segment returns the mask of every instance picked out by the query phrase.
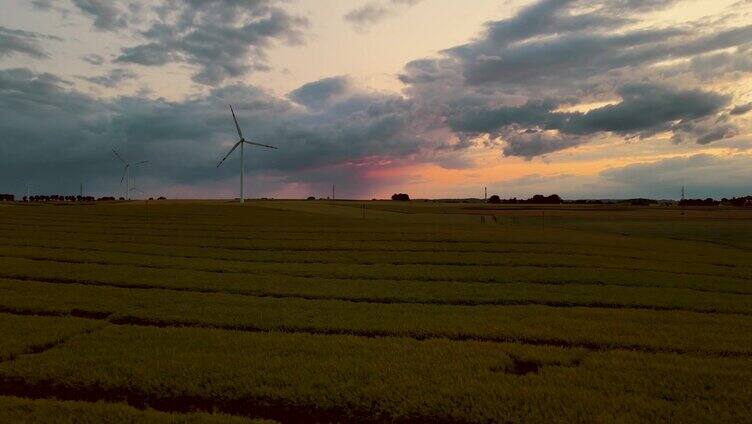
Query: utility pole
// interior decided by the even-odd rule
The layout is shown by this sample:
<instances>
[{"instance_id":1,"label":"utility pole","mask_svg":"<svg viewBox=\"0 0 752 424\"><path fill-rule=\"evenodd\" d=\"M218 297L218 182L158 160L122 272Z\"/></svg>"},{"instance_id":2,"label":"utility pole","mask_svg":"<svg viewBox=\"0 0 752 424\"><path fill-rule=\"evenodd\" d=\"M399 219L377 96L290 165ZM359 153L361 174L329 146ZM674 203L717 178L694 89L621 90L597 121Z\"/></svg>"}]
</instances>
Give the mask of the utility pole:
<instances>
[{"instance_id":1,"label":"utility pole","mask_svg":"<svg viewBox=\"0 0 752 424\"><path fill-rule=\"evenodd\" d=\"M26 183L26 196L27 202L30 202L30 196L29 183Z\"/></svg>"},{"instance_id":2,"label":"utility pole","mask_svg":"<svg viewBox=\"0 0 752 424\"><path fill-rule=\"evenodd\" d=\"M487 200L487 187L484 187L484 202L488 201Z\"/></svg>"},{"instance_id":3,"label":"utility pole","mask_svg":"<svg viewBox=\"0 0 752 424\"><path fill-rule=\"evenodd\" d=\"M336 199L335 192L335 186L333 183L332 188L332 200L335 200Z\"/></svg>"},{"instance_id":4,"label":"utility pole","mask_svg":"<svg viewBox=\"0 0 752 424\"><path fill-rule=\"evenodd\" d=\"M684 201L685 199L685 188L686 187L682 186L681 191L681 201Z\"/></svg>"},{"instance_id":5,"label":"utility pole","mask_svg":"<svg viewBox=\"0 0 752 424\"><path fill-rule=\"evenodd\" d=\"M81 181L80 186L80 197L83 198L83 184Z\"/></svg>"}]
</instances>

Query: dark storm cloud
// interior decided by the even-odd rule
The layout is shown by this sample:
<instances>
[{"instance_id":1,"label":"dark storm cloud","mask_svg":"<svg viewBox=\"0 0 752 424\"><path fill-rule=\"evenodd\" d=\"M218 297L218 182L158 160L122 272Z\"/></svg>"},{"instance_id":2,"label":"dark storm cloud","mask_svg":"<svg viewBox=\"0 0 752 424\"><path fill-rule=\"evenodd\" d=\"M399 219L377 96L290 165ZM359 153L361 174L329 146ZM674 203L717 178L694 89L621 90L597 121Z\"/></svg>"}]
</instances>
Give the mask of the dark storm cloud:
<instances>
[{"instance_id":1,"label":"dark storm cloud","mask_svg":"<svg viewBox=\"0 0 752 424\"><path fill-rule=\"evenodd\" d=\"M240 77L252 71L267 70L266 51L272 42L279 41L298 44L302 39L302 29L308 24L305 19L291 14L276 5L276 1L266 0L241 1L235 0L172 0L155 7L158 17L141 35L146 39L145 43L123 49L116 62L156 66L177 62L182 62L197 66L198 71L193 77L194 81L208 85L216 85L227 79Z\"/></svg>"},{"instance_id":2,"label":"dark storm cloud","mask_svg":"<svg viewBox=\"0 0 752 424\"><path fill-rule=\"evenodd\" d=\"M42 45L42 40L62 41L59 37L52 36L24 30L12 29L6 27L0 26L0 58L14 54L24 54L39 59L49 57Z\"/></svg>"},{"instance_id":3,"label":"dark storm cloud","mask_svg":"<svg viewBox=\"0 0 752 424\"><path fill-rule=\"evenodd\" d=\"M558 134L553 134L546 132L523 132L519 133L511 133L505 136L506 145L503 151L506 156L516 156L525 158L529 160L534 157L561 150L577 146L585 142L583 138L575 136Z\"/></svg>"},{"instance_id":4,"label":"dark storm cloud","mask_svg":"<svg viewBox=\"0 0 752 424\"><path fill-rule=\"evenodd\" d=\"M189 185L215 182L237 175L236 157L217 170L216 164L237 138L227 103L234 106L247 139L280 147L275 152L253 149L246 153L250 169L272 175L284 183L319 183L309 180L318 174L322 179L329 166L366 171L375 158L386 157L406 158L425 150L431 150L435 141L424 136L420 112L413 103L397 96L369 95L367 101L362 100L363 94L347 95L313 113L255 87L243 85L235 85L214 89L207 94L176 102L135 97L120 97L110 100L97 99L78 92L69 84L49 74L37 74L25 69L0 70L0 110L9 112L0 115L0 151L7 152L7 165L0 170L0 178L13 183L18 191L22 188L21 176L36 181L50 191L62 190L72 181L96 179L100 187L116 191L121 169L112 157L111 148L117 148L124 155L126 139L130 159L149 159L152 165L139 171L140 177L157 180L164 185L174 184Z\"/></svg>"},{"instance_id":5,"label":"dark storm cloud","mask_svg":"<svg viewBox=\"0 0 752 424\"><path fill-rule=\"evenodd\" d=\"M353 9L344 15L344 19L352 24L356 29L363 30L397 13L400 6L405 7L410 7L418 3L423 0L397 0L377 1L373 0L360 7Z\"/></svg>"},{"instance_id":6,"label":"dark storm cloud","mask_svg":"<svg viewBox=\"0 0 752 424\"><path fill-rule=\"evenodd\" d=\"M89 82L95 84L110 88L116 87L125 81L137 78L137 74L129 70L120 68L115 68L104 74L92 77L80 76L76 77Z\"/></svg>"},{"instance_id":7,"label":"dark storm cloud","mask_svg":"<svg viewBox=\"0 0 752 424\"><path fill-rule=\"evenodd\" d=\"M494 133L508 127L554 130L571 135L590 135L602 132L611 132L626 136L645 136L670 129L676 121L690 121L714 115L729 103L729 97L698 90L677 90L650 84L634 84L621 87L617 93L623 98L620 102L594 109L585 113L554 111L559 105L553 101L530 101L519 107L503 107L492 109L482 107L476 108L464 107L449 120L450 127L460 132L483 133ZM555 140L543 137L539 135L516 136L506 141L515 145L504 151L509 154L529 157L539 150L541 154L561 149L551 149L558 146L563 148L578 144L577 139L570 138ZM531 145L523 149L522 144Z\"/></svg>"},{"instance_id":8,"label":"dark storm cloud","mask_svg":"<svg viewBox=\"0 0 752 424\"><path fill-rule=\"evenodd\" d=\"M348 79L342 75L337 77L332 77L309 83L308 83L289 93L288 97L295 102L310 108L318 108L326 104L336 97L345 94L350 87L350 83Z\"/></svg>"},{"instance_id":9,"label":"dark storm cloud","mask_svg":"<svg viewBox=\"0 0 752 424\"><path fill-rule=\"evenodd\" d=\"M11 69L0 71L0 126L0 147L5 163L0 169L0 179L18 190L27 182L37 183L43 180L48 184L48 189L59 189L69 178L77 183L87 176L109 175L109 167L102 162L107 152L105 141L113 138L109 122L109 108L76 91L68 89L69 84L52 74L37 74L25 69Z\"/></svg>"},{"instance_id":10,"label":"dark storm cloud","mask_svg":"<svg viewBox=\"0 0 752 424\"><path fill-rule=\"evenodd\" d=\"M505 154L529 158L585 143L602 133L644 138L663 131L673 131L674 141L694 141L704 144L739 134L738 126L727 112L722 124L713 126L712 122L731 101L730 97L698 88L704 82L714 82L727 75L738 77L752 73L749 51L752 47L752 26L723 27L705 22L691 22L673 26L635 28L643 12L669 7L676 2L645 0L541 0L522 9L512 18L489 23L483 35L472 42L445 50L441 58L416 60L407 64L399 78L408 86L406 91L413 99L441 104L449 127L461 137L486 134L504 139ZM613 103L587 112L563 112L569 107L596 102Z\"/></svg>"},{"instance_id":11,"label":"dark storm cloud","mask_svg":"<svg viewBox=\"0 0 752 424\"><path fill-rule=\"evenodd\" d=\"M138 174L166 186L211 185L237 175L236 155L218 170L215 166L237 137L226 104L233 103L247 138L280 147L279 151L246 150L250 170L274 182L268 186L311 185L326 189L334 179L352 192L369 185L369 170L402 164L429 163L446 168L473 167L469 148L499 146L505 155L529 159L592 142L614 143L612 136L646 139L666 131L674 143L712 143L742 134L743 116L752 106L715 91L722 83L747 77L751 71L752 26L725 27L713 22L690 22L672 26L641 25L641 13L670 6L672 2L652 0L540 0L511 18L487 24L485 31L474 41L443 51L438 58L412 60L399 77L406 86L405 96L369 92L356 88L345 75L307 83L281 97L245 84L226 85L227 80L268 68L266 53L275 42L300 42L306 22L270 0L172 0L156 3L121 0L87 14L102 29L124 29L140 38L137 44L124 48L114 62L155 66L179 63L195 67L194 80L213 87L180 101L148 98L144 93L101 100L82 93L72 84L52 75L21 69L0 71L0 150L7 160L0 177L20 190L26 177L45 183L51 192L95 178L103 192L114 192L122 171L110 152L114 146L123 151L127 139L129 158L153 161ZM124 68L81 79L114 88L135 76ZM393 0L367 4L383 6L389 15L413 1ZM83 59L100 66L106 59L89 54ZM615 183L621 174L614 170L602 176ZM138 21L139 8L148 8L148 20Z\"/></svg>"},{"instance_id":12,"label":"dark storm cloud","mask_svg":"<svg viewBox=\"0 0 752 424\"><path fill-rule=\"evenodd\" d=\"M635 84L622 87L617 92L623 98L620 103L595 109L583 114L573 114L568 122L562 124L560 129L568 133L583 134L606 131L627 135L656 132L668 129L674 121L690 121L712 115L718 112L729 103L730 99L726 96L699 90L676 90L651 84Z\"/></svg>"}]
</instances>

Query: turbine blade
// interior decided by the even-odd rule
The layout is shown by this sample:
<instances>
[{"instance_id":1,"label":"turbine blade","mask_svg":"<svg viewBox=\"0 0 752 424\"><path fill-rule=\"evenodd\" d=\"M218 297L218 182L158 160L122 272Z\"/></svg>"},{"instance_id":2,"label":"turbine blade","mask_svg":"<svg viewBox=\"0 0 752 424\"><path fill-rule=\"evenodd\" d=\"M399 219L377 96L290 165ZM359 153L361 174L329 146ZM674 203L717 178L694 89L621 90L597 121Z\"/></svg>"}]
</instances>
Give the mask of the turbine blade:
<instances>
[{"instance_id":1,"label":"turbine blade","mask_svg":"<svg viewBox=\"0 0 752 424\"><path fill-rule=\"evenodd\" d=\"M232 106L230 105L231 112L233 117L236 128L239 136L242 141L243 138L242 132L241 130L233 110Z\"/></svg>"},{"instance_id":2,"label":"turbine blade","mask_svg":"<svg viewBox=\"0 0 752 424\"><path fill-rule=\"evenodd\" d=\"M138 162L135 164L133 165L140 165L145 164L150 162L147 160L143 161Z\"/></svg>"},{"instance_id":3,"label":"turbine blade","mask_svg":"<svg viewBox=\"0 0 752 424\"><path fill-rule=\"evenodd\" d=\"M245 141L245 143L258 146L274 149L277 149L277 147L272 146L259 143L247 141Z\"/></svg>"},{"instance_id":4,"label":"turbine blade","mask_svg":"<svg viewBox=\"0 0 752 424\"><path fill-rule=\"evenodd\" d=\"M222 160L218 163L217 168L230 156L233 152L242 142L243 141L238 141L227 154L226 156L222 158Z\"/></svg>"},{"instance_id":5,"label":"turbine blade","mask_svg":"<svg viewBox=\"0 0 752 424\"><path fill-rule=\"evenodd\" d=\"M127 165L127 163L118 153L114 148L113 150L112 150L114 154L123 164Z\"/></svg>"},{"instance_id":6,"label":"turbine blade","mask_svg":"<svg viewBox=\"0 0 752 424\"><path fill-rule=\"evenodd\" d=\"M128 168L128 167L127 163L126 166L124 168L123 176L121 178L121 184L122 184L126 176Z\"/></svg>"}]
</instances>

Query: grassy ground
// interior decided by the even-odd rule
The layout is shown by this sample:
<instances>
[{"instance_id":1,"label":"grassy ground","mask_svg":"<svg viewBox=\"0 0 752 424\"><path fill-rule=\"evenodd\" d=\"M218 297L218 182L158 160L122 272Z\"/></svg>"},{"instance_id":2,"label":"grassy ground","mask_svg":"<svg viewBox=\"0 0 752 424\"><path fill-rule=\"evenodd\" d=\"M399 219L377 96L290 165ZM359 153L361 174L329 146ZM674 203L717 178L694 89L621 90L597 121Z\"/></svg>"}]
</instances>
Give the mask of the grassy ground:
<instances>
[{"instance_id":1,"label":"grassy ground","mask_svg":"<svg viewBox=\"0 0 752 424\"><path fill-rule=\"evenodd\" d=\"M441 203L257 201L241 206L223 202L162 202L77 206L7 206L0 213L0 353L0 421L52 422L100 422L106 416L117 422L192 422L261 419L289 422L342 421L626 421L732 422L749 420L752 407L752 210L597 206L501 206Z\"/></svg>"}]
</instances>

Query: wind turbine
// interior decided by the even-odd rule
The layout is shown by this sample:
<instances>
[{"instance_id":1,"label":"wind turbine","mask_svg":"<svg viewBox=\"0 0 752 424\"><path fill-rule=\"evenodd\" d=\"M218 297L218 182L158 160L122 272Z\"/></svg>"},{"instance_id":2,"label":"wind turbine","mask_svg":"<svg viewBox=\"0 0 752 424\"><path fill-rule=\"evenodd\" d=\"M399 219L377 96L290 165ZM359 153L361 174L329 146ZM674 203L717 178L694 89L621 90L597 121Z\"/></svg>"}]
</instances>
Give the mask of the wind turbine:
<instances>
[{"instance_id":1,"label":"wind turbine","mask_svg":"<svg viewBox=\"0 0 752 424\"><path fill-rule=\"evenodd\" d=\"M130 182L130 172L131 166L138 166L149 162L147 161L140 161L132 164L121 157L115 149L112 150L114 154L124 165L124 173L121 179L121 186L124 180L126 184L125 195L125 199L130 201L130 194L132 190Z\"/></svg>"},{"instance_id":2,"label":"wind turbine","mask_svg":"<svg viewBox=\"0 0 752 424\"><path fill-rule=\"evenodd\" d=\"M230 107L234 122L240 139L230 150L224 158L218 163L217 168L219 168L222 164L233 152L240 145L240 195L239 200L240 204L244 204L244 144L253 145L273 149L277 149L276 147L272 146L249 141L246 140L243 135L231 105Z\"/></svg>"}]
</instances>

